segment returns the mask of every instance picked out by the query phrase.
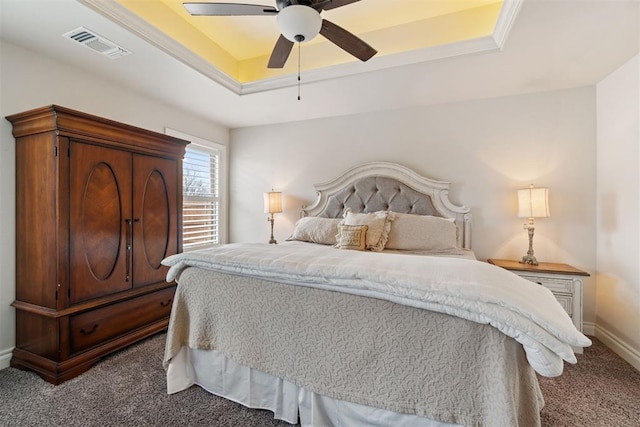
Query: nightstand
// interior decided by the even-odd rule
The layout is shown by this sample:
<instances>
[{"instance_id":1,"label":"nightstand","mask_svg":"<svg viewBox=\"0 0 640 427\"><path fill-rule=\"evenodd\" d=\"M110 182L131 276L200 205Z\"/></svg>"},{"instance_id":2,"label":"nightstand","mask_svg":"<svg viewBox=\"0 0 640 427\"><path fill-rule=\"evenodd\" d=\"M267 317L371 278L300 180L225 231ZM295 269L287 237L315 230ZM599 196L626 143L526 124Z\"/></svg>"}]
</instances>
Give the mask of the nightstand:
<instances>
[{"instance_id":1,"label":"nightstand","mask_svg":"<svg viewBox=\"0 0 640 427\"><path fill-rule=\"evenodd\" d=\"M539 284L551 290L558 301L568 313L577 329L582 332L582 298L583 293L582 288L582 277L587 277L591 275L568 264L554 263L545 263L541 262L536 266L521 263L513 260L493 259L488 259L487 262L508 270L528 280Z\"/></svg>"}]
</instances>

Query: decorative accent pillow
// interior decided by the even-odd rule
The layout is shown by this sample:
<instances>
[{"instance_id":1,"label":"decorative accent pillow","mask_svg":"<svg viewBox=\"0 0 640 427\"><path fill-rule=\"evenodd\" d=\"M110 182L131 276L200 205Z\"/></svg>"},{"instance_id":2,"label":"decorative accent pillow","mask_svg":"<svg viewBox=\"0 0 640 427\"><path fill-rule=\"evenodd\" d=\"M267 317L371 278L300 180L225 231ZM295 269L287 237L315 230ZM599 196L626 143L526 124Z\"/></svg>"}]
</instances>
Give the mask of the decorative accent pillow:
<instances>
[{"instance_id":1,"label":"decorative accent pillow","mask_svg":"<svg viewBox=\"0 0 640 427\"><path fill-rule=\"evenodd\" d=\"M368 226L366 225L356 225L358 226L340 224L338 227L339 233L337 236L337 242L336 247L342 249L346 249L364 251L366 246L366 237Z\"/></svg>"},{"instance_id":2,"label":"decorative accent pillow","mask_svg":"<svg viewBox=\"0 0 640 427\"><path fill-rule=\"evenodd\" d=\"M394 217L394 213L387 211L380 211L372 213L353 213L349 207L345 212L344 219L340 224L349 225L367 225L368 229L366 235L366 249L378 252L382 251L385 247L391 227L391 222Z\"/></svg>"},{"instance_id":3,"label":"decorative accent pillow","mask_svg":"<svg viewBox=\"0 0 640 427\"><path fill-rule=\"evenodd\" d=\"M303 217L296 222L294 230L292 234L287 240L294 240L329 245L335 245L338 232L338 225L342 219L331 218L311 217Z\"/></svg>"},{"instance_id":4,"label":"decorative accent pillow","mask_svg":"<svg viewBox=\"0 0 640 427\"><path fill-rule=\"evenodd\" d=\"M457 243L457 228L452 218L445 218L426 215L422 215L395 213L395 218L393 222L385 248L387 249L408 250L427 250L441 252L459 250Z\"/></svg>"}]
</instances>

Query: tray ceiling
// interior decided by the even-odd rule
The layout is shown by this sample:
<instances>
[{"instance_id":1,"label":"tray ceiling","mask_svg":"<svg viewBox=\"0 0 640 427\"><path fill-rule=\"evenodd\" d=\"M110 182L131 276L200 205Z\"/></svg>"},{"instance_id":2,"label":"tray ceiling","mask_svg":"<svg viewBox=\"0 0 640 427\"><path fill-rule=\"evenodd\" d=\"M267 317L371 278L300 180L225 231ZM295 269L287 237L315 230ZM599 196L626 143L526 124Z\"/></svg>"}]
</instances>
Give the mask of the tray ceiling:
<instances>
[{"instance_id":1,"label":"tray ceiling","mask_svg":"<svg viewBox=\"0 0 640 427\"><path fill-rule=\"evenodd\" d=\"M321 80L447 57L501 48L520 2L488 0L364 0L321 13L323 17L354 33L378 50L378 54L366 63L362 63L321 36L294 49L283 69L268 69L266 65L279 33L275 16L227 16L221 17L191 16L184 8L181 0L116 0L79 0L104 15L144 37L174 56L238 94L251 93L294 85L300 54L300 66L307 82ZM273 0L243 0L244 3L275 5Z\"/></svg>"}]
</instances>

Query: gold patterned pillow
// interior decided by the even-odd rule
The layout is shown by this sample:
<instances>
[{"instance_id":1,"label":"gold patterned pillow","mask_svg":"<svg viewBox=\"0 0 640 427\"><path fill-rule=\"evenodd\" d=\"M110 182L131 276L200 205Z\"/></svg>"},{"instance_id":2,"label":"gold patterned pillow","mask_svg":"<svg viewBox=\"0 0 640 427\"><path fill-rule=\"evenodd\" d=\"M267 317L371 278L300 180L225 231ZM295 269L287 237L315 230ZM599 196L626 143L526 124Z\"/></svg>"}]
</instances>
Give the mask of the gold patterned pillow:
<instances>
[{"instance_id":1,"label":"gold patterned pillow","mask_svg":"<svg viewBox=\"0 0 640 427\"><path fill-rule=\"evenodd\" d=\"M394 218L395 213L387 211L379 211L371 213L353 213L350 208L346 208L342 224L347 225L367 225L368 229L366 239L366 249L378 252L382 251L385 247L391 227L391 222Z\"/></svg>"},{"instance_id":2,"label":"gold patterned pillow","mask_svg":"<svg viewBox=\"0 0 640 427\"><path fill-rule=\"evenodd\" d=\"M368 225L360 225L356 226L340 224L338 227L339 231L338 235L336 236L337 242L336 247L342 249L346 249L364 251L366 246L366 234L368 229Z\"/></svg>"}]
</instances>

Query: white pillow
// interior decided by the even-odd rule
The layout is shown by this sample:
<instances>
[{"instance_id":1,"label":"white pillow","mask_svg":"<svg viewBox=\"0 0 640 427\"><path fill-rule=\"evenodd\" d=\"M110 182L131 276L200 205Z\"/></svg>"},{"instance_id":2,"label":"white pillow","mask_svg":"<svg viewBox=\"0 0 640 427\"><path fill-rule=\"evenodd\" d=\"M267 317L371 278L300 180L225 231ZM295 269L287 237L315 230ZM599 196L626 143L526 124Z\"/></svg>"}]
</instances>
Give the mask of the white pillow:
<instances>
[{"instance_id":1,"label":"white pillow","mask_svg":"<svg viewBox=\"0 0 640 427\"><path fill-rule=\"evenodd\" d=\"M420 215L395 213L395 218L393 222L385 248L387 249L408 250L427 250L439 252L444 252L458 250L457 241L457 230L453 219L424 215Z\"/></svg>"},{"instance_id":2,"label":"white pillow","mask_svg":"<svg viewBox=\"0 0 640 427\"><path fill-rule=\"evenodd\" d=\"M330 245L336 245L336 236L338 233L338 225L342 219L336 218L304 217L299 219L296 223L293 233L287 240L295 240L321 244Z\"/></svg>"},{"instance_id":3,"label":"white pillow","mask_svg":"<svg viewBox=\"0 0 640 427\"><path fill-rule=\"evenodd\" d=\"M387 241L393 218L393 213L386 211L380 211L372 213L353 213L350 208L347 208L344 215L344 219L340 224L349 225L367 225L368 227L366 234L366 249L369 250L379 252L383 250Z\"/></svg>"}]
</instances>

